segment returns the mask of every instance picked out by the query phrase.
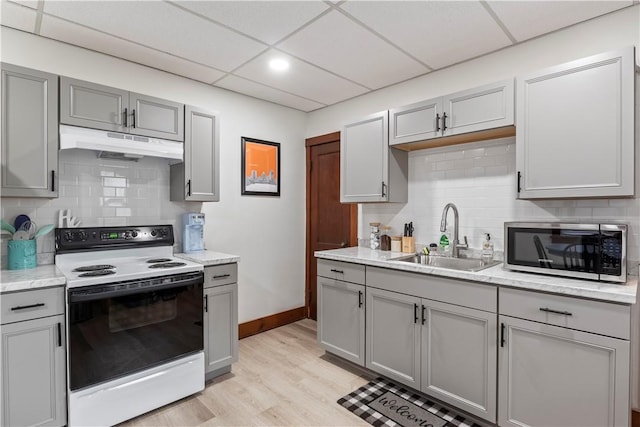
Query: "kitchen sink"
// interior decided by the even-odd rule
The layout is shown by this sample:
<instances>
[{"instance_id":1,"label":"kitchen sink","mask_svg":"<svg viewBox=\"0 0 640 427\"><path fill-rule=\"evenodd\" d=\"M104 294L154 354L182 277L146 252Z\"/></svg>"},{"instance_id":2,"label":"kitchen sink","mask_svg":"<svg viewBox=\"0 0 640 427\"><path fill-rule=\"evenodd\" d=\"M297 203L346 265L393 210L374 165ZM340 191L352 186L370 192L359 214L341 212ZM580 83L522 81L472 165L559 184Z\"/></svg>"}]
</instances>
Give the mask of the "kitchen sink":
<instances>
[{"instance_id":1,"label":"kitchen sink","mask_svg":"<svg viewBox=\"0 0 640 427\"><path fill-rule=\"evenodd\" d=\"M476 272L499 264L502 262L495 260L488 262L475 258L456 258L437 256L429 256L420 254L417 254L394 259L393 261L396 261L426 265L433 267L465 271Z\"/></svg>"}]
</instances>

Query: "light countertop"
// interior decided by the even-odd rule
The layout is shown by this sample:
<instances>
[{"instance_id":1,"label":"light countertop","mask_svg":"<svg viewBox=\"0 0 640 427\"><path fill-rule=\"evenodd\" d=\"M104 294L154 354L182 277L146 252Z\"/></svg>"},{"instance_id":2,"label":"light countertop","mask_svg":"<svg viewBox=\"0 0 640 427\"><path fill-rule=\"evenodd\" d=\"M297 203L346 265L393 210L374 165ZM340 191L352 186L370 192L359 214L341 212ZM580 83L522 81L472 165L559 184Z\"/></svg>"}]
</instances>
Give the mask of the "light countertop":
<instances>
[{"instance_id":1,"label":"light countertop","mask_svg":"<svg viewBox=\"0 0 640 427\"><path fill-rule=\"evenodd\" d=\"M439 268L426 265L408 263L393 260L410 254L398 252L383 251L360 247L348 248L314 252L317 258L354 263L379 267L467 280L529 290L547 292L625 304L632 304L636 303L637 283L637 278L630 279L626 284L618 284L535 274L518 272L505 269L501 264L476 272L471 272Z\"/></svg>"},{"instance_id":2,"label":"light countertop","mask_svg":"<svg viewBox=\"0 0 640 427\"><path fill-rule=\"evenodd\" d=\"M42 265L35 268L16 270L6 270L4 269L0 271L0 293L10 292L56 286L62 286L66 284L66 280L64 276L53 263L48 265Z\"/></svg>"},{"instance_id":3,"label":"light countertop","mask_svg":"<svg viewBox=\"0 0 640 427\"><path fill-rule=\"evenodd\" d=\"M190 261L194 262L199 263L205 266L210 266L223 264L236 263L240 261L240 256L228 254L206 250L198 253L177 253L173 256L180 258Z\"/></svg>"}]
</instances>

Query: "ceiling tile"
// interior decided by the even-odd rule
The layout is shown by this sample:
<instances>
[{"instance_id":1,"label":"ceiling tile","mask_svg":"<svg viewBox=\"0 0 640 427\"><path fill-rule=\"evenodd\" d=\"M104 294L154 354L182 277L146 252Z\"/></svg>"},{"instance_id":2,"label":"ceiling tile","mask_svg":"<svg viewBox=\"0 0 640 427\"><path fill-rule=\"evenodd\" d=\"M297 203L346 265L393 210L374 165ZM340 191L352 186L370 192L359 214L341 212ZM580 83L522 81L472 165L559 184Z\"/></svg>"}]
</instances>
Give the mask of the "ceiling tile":
<instances>
[{"instance_id":1,"label":"ceiling tile","mask_svg":"<svg viewBox=\"0 0 640 427\"><path fill-rule=\"evenodd\" d=\"M490 52L511 44L510 40L479 2L473 1L348 1L338 6L395 44L400 46L417 58L434 68L439 68Z\"/></svg>"},{"instance_id":2,"label":"ceiling tile","mask_svg":"<svg viewBox=\"0 0 640 427\"><path fill-rule=\"evenodd\" d=\"M326 106L294 95L293 95L232 75L228 75L216 83L215 86L251 96L285 106L307 112L315 110Z\"/></svg>"},{"instance_id":3,"label":"ceiling tile","mask_svg":"<svg viewBox=\"0 0 640 427\"><path fill-rule=\"evenodd\" d=\"M272 49L243 66L233 73L253 81L324 104L329 105L365 93L368 89L336 76L288 55ZM270 70L268 64L270 60L276 58L284 58L290 60L290 68L285 72L274 72Z\"/></svg>"},{"instance_id":4,"label":"ceiling tile","mask_svg":"<svg viewBox=\"0 0 640 427\"><path fill-rule=\"evenodd\" d=\"M28 7L24 7L18 4L5 1L2 1L0 12L0 23L5 26L34 33L37 15L37 11Z\"/></svg>"},{"instance_id":5,"label":"ceiling tile","mask_svg":"<svg viewBox=\"0 0 640 427\"><path fill-rule=\"evenodd\" d=\"M266 46L262 44L164 2L154 1L46 1L44 7L44 12L75 22L80 22L85 25L125 39L129 39L150 47L170 53L225 71L231 70L259 54Z\"/></svg>"},{"instance_id":6,"label":"ceiling tile","mask_svg":"<svg viewBox=\"0 0 640 427\"><path fill-rule=\"evenodd\" d=\"M120 39L55 17L43 15L40 35L118 57L134 62L203 82L210 83L222 77L225 73L161 52Z\"/></svg>"},{"instance_id":7,"label":"ceiling tile","mask_svg":"<svg viewBox=\"0 0 640 427\"><path fill-rule=\"evenodd\" d=\"M525 40L580 22L632 5L633 1L546 1L542 8L539 1L519 1L515 2L505 1L487 1L490 7L515 38L519 41Z\"/></svg>"},{"instance_id":8,"label":"ceiling tile","mask_svg":"<svg viewBox=\"0 0 640 427\"><path fill-rule=\"evenodd\" d=\"M268 44L274 44L326 10L330 7L323 2L315 1L181 1L176 3L181 7L186 8L239 31L263 41Z\"/></svg>"},{"instance_id":9,"label":"ceiling tile","mask_svg":"<svg viewBox=\"0 0 640 427\"><path fill-rule=\"evenodd\" d=\"M426 73L429 69L361 26L337 11L332 11L311 24L281 43L277 47L296 56L372 89L376 89Z\"/></svg>"},{"instance_id":10,"label":"ceiling tile","mask_svg":"<svg viewBox=\"0 0 640 427\"><path fill-rule=\"evenodd\" d=\"M14 3L17 3L30 8L37 9L38 4L38 0L7 0Z\"/></svg>"}]
</instances>

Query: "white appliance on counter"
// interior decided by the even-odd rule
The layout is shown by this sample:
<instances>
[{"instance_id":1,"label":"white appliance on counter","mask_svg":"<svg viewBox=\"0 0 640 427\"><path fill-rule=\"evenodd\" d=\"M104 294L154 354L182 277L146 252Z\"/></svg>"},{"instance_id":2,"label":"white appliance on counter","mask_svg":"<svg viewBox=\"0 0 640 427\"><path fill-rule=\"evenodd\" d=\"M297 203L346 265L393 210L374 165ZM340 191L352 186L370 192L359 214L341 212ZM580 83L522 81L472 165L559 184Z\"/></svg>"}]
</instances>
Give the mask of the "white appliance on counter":
<instances>
[{"instance_id":1,"label":"white appliance on counter","mask_svg":"<svg viewBox=\"0 0 640 427\"><path fill-rule=\"evenodd\" d=\"M183 216L183 252L189 254L203 252L205 248L204 245L204 233L205 215L202 213L185 213Z\"/></svg>"},{"instance_id":2,"label":"white appliance on counter","mask_svg":"<svg viewBox=\"0 0 640 427\"><path fill-rule=\"evenodd\" d=\"M203 265L173 257L173 229L171 225L150 226L77 228L56 228L56 265L66 277L67 322L68 422L70 426L114 425L204 389L203 316Z\"/></svg>"}]
</instances>

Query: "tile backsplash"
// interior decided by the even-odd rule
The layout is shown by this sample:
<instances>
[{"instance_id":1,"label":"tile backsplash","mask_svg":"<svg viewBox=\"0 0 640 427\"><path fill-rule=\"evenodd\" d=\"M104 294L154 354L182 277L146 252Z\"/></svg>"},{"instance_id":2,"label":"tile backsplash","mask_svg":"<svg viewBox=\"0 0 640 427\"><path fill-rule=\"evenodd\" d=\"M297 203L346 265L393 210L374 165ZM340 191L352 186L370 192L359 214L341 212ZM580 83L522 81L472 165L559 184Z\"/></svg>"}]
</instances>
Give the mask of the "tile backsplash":
<instances>
[{"instance_id":1,"label":"tile backsplash","mask_svg":"<svg viewBox=\"0 0 640 427\"><path fill-rule=\"evenodd\" d=\"M27 214L39 226L50 224L58 225L58 214L60 210L67 209L81 221L81 226L118 226L152 224L170 224L174 225L175 241L175 249L181 251L181 214L187 212L201 212L201 203L169 202L169 164L167 159L145 157L136 162L98 158L96 152L76 149L59 151L59 197L54 199L30 198L9 198L5 197L1 199L1 218L12 224L18 214ZM55 247L53 233L38 239L38 264L53 264ZM1 249L2 267L6 266L7 238L3 236Z\"/></svg>"},{"instance_id":2,"label":"tile backsplash","mask_svg":"<svg viewBox=\"0 0 640 427\"><path fill-rule=\"evenodd\" d=\"M441 234L439 229L444 206L450 202L455 203L459 210L460 222L459 230L461 241L466 234L471 248L480 248L484 239L484 233L490 233L496 251L504 251L503 227L504 221L529 220L600 222L610 221L623 222L629 224L628 243L628 253L629 265L636 274L639 257L640 227L640 198L612 199L538 200L517 200L516 195L515 168L515 138L505 138L496 140L416 151L409 154L409 196L407 204L362 204L361 237L368 238L368 222L379 222L393 226L392 233L401 235L404 222L414 221L416 242L426 244L438 241ZM449 212L449 225L453 220L453 213Z\"/></svg>"}]
</instances>

